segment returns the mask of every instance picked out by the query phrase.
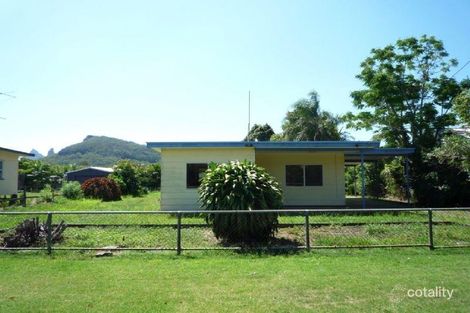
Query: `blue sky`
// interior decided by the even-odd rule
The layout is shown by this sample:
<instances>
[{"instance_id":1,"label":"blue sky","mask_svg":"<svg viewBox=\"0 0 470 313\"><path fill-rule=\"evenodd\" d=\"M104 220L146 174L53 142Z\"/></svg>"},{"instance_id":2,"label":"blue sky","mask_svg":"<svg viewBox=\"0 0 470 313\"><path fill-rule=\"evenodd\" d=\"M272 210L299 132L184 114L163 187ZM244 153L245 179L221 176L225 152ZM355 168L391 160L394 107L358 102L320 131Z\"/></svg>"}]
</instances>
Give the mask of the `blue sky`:
<instances>
[{"instance_id":1,"label":"blue sky","mask_svg":"<svg viewBox=\"0 0 470 313\"><path fill-rule=\"evenodd\" d=\"M294 102L314 89L320 93L322 109L338 114L353 110L349 93L361 87L360 81L355 78L361 61L369 55L370 49L392 43L401 38L429 34L443 40L449 53L463 64L470 59L470 1L180 1L0 1L0 91L12 93L16 98L0 97L0 125L0 146L24 150L35 148L44 154L51 146L56 150L80 141L89 134L111 136L142 143L149 141L241 140L245 136L247 127L247 91L252 91L252 123L268 123L278 132L286 112ZM372 134L366 132L350 132L357 140L369 140ZM470 65L457 75L458 80L470 75Z\"/></svg>"}]
</instances>

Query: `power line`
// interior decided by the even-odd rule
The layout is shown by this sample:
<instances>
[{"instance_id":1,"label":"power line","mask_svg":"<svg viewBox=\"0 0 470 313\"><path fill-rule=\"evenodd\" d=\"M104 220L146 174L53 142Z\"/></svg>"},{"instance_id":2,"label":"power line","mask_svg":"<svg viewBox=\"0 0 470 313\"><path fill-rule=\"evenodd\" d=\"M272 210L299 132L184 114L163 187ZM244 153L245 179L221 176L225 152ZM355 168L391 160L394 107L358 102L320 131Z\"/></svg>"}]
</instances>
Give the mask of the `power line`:
<instances>
[{"instance_id":1,"label":"power line","mask_svg":"<svg viewBox=\"0 0 470 313\"><path fill-rule=\"evenodd\" d=\"M462 70L469 64L470 64L470 60L468 61L458 70L450 77L452 78Z\"/></svg>"}]
</instances>

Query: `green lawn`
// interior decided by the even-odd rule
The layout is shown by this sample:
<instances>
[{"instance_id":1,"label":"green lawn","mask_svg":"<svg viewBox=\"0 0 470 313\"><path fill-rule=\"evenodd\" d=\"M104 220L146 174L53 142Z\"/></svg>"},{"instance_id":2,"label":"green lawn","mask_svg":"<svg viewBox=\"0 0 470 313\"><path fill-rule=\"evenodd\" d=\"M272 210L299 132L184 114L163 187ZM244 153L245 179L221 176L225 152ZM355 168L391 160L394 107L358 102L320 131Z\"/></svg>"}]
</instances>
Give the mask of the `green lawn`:
<instances>
[{"instance_id":1,"label":"green lawn","mask_svg":"<svg viewBox=\"0 0 470 313\"><path fill-rule=\"evenodd\" d=\"M63 220L69 225L78 224L92 225L84 228L68 227L64 234L65 240L55 245L57 247L101 247L108 246L150 248L175 248L176 244L176 217L169 215L143 215L131 214L109 215L68 215L56 213L53 216L53 224ZM331 214L313 215L310 219L312 225L320 223L331 223L331 225L311 228L310 244L314 246L334 246L402 244L428 244L427 212L407 212L394 214L389 213L365 214ZM12 207L5 211L41 212L54 211L157 211L160 207L160 192L154 192L142 197L124 197L122 201L108 202L87 199L77 200L70 200L60 197L53 203L45 203L27 207ZM439 224L434 227L435 245L470 245L470 212L435 212L435 221L457 222L461 224L447 225ZM281 242L286 245L305 245L304 216L281 216L280 223L300 223L301 225L279 229L275 243ZM220 246L220 242L215 238L208 227L191 227L182 229L183 247L211 247ZM0 244L4 235L24 219L37 216L33 214L29 216L10 216L0 215ZM204 217L184 217L182 223L205 224ZM124 225L128 223L132 226L115 226L101 227L102 224ZM160 227L142 227L150 225L160 225ZM40 219L45 220L46 215L39 215ZM404 222L406 224L386 224Z\"/></svg>"},{"instance_id":2,"label":"green lawn","mask_svg":"<svg viewBox=\"0 0 470 313\"><path fill-rule=\"evenodd\" d=\"M54 251L51 257L42 252L0 252L0 312L282 312L461 312L470 307L470 248L431 250L425 248L361 250L314 250L310 253L303 252L282 254L219 252L185 252L177 257L174 252L162 253L120 253L110 258L95 258L92 252ZM173 226L145 227L141 224L175 224L175 216L159 215L57 215L53 219L54 223L62 219L71 224L76 223L95 224L84 228L68 227L64 234L65 239L55 247L100 247L114 245L121 247L175 247L176 231ZM427 243L426 214L401 213L397 214L346 215L316 215L311 217L311 223L331 223L332 225L311 228L311 245L342 245ZM7 211L62 211L159 210L159 192L139 198L126 197L122 201L105 203L94 200L72 201L60 198L53 204L40 204L25 208L8 208ZM436 225L434 231L436 244L470 244L469 212L451 213L435 213L437 221L460 221L460 225ZM212 247L221 245L208 227L189 227L182 230L183 247ZM434 298L409 298L406 290L441 287L454 290L452 299ZM295 244L304 244L304 226L280 228L276 239ZM23 219L31 216L0 216L0 229L10 229ZM304 222L302 217L283 216L280 223ZM185 223L204 224L203 217L184 218ZM118 224L129 223L134 225L101 227L97 224ZM421 222L408 224L385 224L388 222ZM370 223L366 225L345 225L345 223Z\"/></svg>"},{"instance_id":3,"label":"green lawn","mask_svg":"<svg viewBox=\"0 0 470 313\"><path fill-rule=\"evenodd\" d=\"M140 253L123 255L106 258L94 258L87 254L72 253L56 254L51 259L43 254L0 254L0 312L313 312L463 312L470 307L470 253L468 249L431 251L418 249L349 250L329 251L283 255L266 255L225 253L186 253L179 257L169 254ZM443 287L454 290L452 298L408 298L407 293L408 289Z\"/></svg>"}]
</instances>

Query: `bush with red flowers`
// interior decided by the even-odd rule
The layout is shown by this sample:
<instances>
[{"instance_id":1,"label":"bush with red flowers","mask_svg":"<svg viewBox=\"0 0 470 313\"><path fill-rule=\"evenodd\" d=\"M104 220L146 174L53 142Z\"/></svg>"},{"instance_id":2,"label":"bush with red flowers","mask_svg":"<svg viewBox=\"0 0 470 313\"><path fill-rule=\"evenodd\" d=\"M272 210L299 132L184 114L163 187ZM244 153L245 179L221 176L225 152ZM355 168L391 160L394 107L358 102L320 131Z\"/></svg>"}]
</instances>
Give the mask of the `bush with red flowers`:
<instances>
[{"instance_id":1,"label":"bush with red flowers","mask_svg":"<svg viewBox=\"0 0 470 313\"><path fill-rule=\"evenodd\" d=\"M103 201L116 201L121 200L121 191L117 183L111 179L103 177L95 177L97 178L92 178L85 181L81 186L83 192L85 197L90 198L96 199L100 199Z\"/></svg>"}]
</instances>

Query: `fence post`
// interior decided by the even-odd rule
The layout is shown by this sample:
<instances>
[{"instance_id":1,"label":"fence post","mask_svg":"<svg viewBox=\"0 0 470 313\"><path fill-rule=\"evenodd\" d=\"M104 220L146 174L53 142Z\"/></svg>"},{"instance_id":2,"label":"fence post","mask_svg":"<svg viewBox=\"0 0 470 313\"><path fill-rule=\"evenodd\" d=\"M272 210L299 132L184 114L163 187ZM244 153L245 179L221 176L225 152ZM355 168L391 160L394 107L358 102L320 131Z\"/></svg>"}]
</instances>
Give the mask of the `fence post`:
<instances>
[{"instance_id":1,"label":"fence post","mask_svg":"<svg viewBox=\"0 0 470 313\"><path fill-rule=\"evenodd\" d=\"M433 232L433 224L432 209L428 209L428 221L429 239L429 248L430 250L434 250Z\"/></svg>"},{"instance_id":2,"label":"fence post","mask_svg":"<svg viewBox=\"0 0 470 313\"><path fill-rule=\"evenodd\" d=\"M21 201L21 205L24 207L26 207L27 201L26 190L24 187Z\"/></svg>"},{"instance_id":3,"label":"fence post","mask_svg":"<svg viewBox=\"0 0 470 313\"><path fill-rule=\"evenodd\" d=\"M309 216L309 212L305 212L305 234L306 248L309 253L311 249L310 242L310 229Z\"/></svg>"},{"instance_id":4,"label":"fence post","mask_svg":"<svg viewBox=\"0 0 470 313\"><path fill-rule=\"evenodd\" d=\"M183 213L179 212L177 214L177 255L180 255L182 250L181 243L181 222L182 214Z\"/></svg>"},{"instance_id":5,"label":"fence post","mask_svg":"<svg viewBox=\"0 0 470 313\"><path fill-rule=\"evenodd\" d=\"M52 213L48 211L47 216L46 226L47 228L47 239L46 237L47 243L47 253L50 255L52 251Z\"/></svg>"}]
</instances>

